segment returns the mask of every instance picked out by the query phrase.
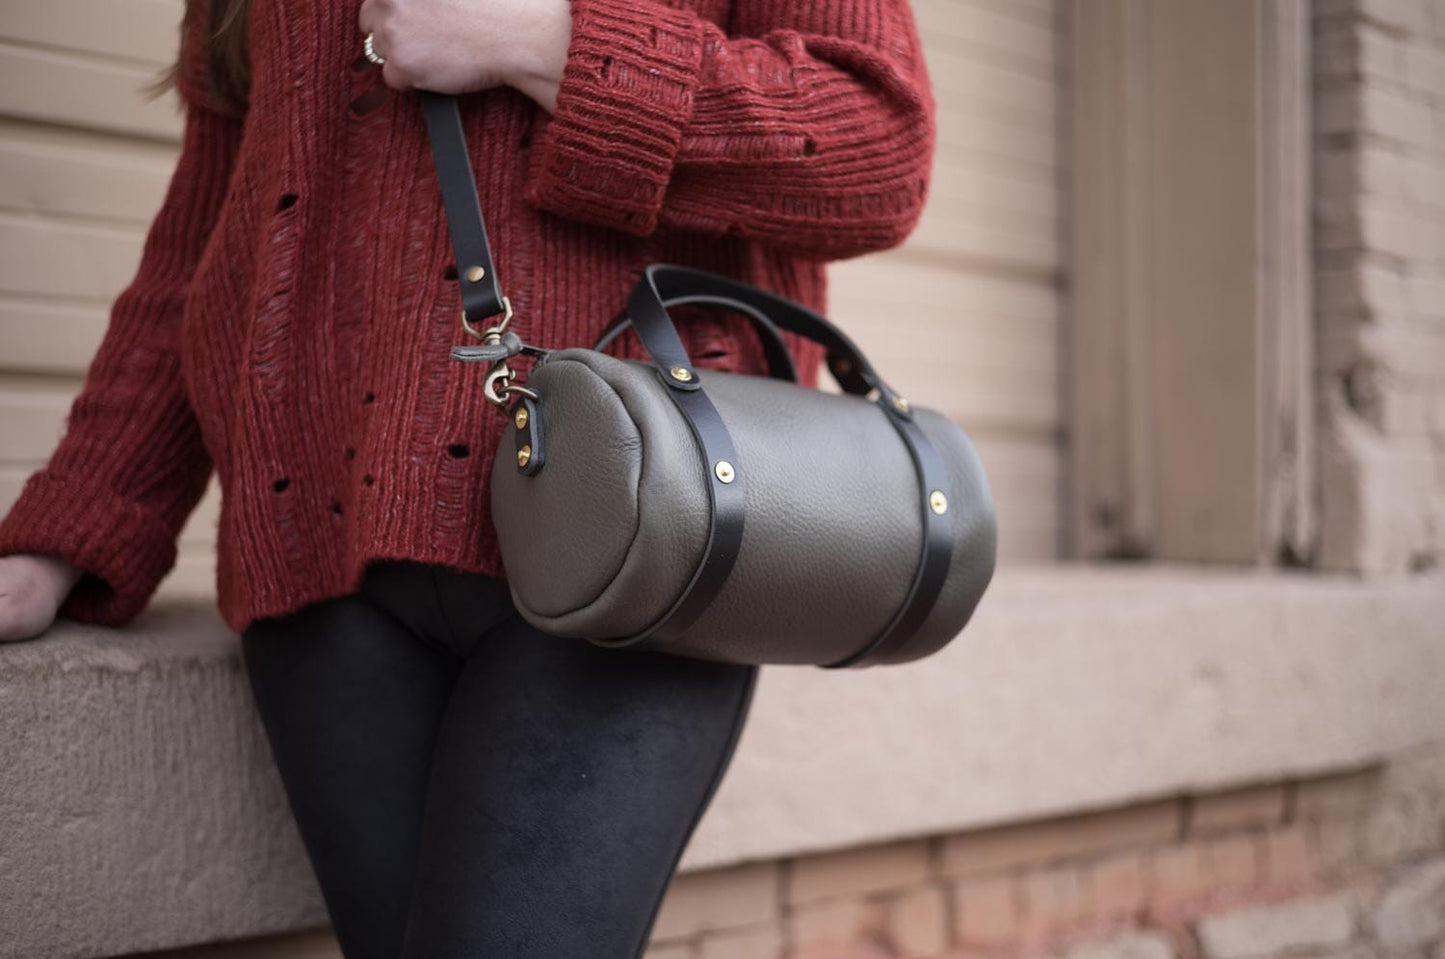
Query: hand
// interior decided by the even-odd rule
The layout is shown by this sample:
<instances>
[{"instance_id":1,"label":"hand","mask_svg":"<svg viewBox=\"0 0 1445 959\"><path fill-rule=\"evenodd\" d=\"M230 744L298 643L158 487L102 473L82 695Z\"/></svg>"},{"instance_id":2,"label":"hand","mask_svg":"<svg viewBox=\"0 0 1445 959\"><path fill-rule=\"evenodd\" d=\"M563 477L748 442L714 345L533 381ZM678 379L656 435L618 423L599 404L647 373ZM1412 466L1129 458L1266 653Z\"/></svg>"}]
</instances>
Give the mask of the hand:
<instances>
[{"instance_id":1,"label":"hand","mask_svg":"<svg viewBox=\"0 0 1445 959\"><path fill-rule=\"evenodd\" d=\"M0 557L0 641L11 641L32 638L45 632L53 622L59 607L84 571L56 556L20 553Z\"/></svg>"},{"instance_id":2,"label":"hand","mask_svg":"<svg viewBox=\"0 0 1445 959\"><path fill-rule=\"evenodd\" d=\"M570 0L380 0L364 0L357 15L361 38L372 31L374 51L387 61L381 68L383 81L391 88L403 90L415 87L453 95L508 84L535 100L549 112L553 112L570 39L571 23Z\"/></svg>"}]
</instances>

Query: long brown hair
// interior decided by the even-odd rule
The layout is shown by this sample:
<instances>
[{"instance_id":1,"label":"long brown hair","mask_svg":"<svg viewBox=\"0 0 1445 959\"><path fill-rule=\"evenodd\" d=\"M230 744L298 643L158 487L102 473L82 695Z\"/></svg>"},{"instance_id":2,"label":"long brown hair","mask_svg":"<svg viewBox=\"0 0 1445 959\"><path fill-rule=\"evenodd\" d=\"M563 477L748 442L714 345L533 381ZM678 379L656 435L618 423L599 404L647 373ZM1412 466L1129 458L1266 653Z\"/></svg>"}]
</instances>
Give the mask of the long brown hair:
<instances>
[{"instance_id":1,"label":"long brown hair","mask_svg":"<svg viewBox=\"0 0 1445 959\"><path fill-rule=\"evenodd\" d=\"M250 64L246 41L250 0L187 0L180 26L180 44L176 60L144 90L146 97L153 99L176 87L187 64L193 56L200 56L204 65L204 80L212 100L222 112L237 115L245 111L248 103L250 82ZM190 44L198 41L205 44L205 50L192 52ZM197 23L204 16L205 24Z\"/></svg>"}]
</instances>

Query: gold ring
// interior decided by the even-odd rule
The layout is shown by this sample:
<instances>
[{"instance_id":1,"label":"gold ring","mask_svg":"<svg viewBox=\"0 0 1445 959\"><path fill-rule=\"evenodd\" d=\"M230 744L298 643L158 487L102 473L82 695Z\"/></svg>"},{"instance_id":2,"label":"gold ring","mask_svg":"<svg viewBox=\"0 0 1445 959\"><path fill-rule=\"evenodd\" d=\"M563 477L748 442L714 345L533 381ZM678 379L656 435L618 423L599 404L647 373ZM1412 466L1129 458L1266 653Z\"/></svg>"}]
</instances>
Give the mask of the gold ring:
<instances>
[{"instance_id":1,"label":"gold ring","mask_svg":"<svg viewBox=\"0 0 1445 959\"><path fill-rule=\"evenodd\" d=\"M365 55L370 62L381 65L386 62L385 58L376 53L374 46L374 32L369 32L365 37L363 46Z\"/></svg>"}]
</instances>

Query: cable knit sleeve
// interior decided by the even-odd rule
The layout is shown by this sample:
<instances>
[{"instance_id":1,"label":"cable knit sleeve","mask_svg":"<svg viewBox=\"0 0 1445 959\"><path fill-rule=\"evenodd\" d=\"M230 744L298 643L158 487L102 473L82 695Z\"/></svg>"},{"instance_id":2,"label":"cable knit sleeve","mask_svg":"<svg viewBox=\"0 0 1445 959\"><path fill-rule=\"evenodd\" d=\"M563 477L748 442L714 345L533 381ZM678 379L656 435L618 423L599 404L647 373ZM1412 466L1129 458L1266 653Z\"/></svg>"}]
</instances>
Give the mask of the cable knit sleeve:
<instances>
[{"instance_id":1,"label":"cable knit sleeve","mask_svg":"<svg viewBox=\"0 0 1445 959\"><path fill-rule=\"evenodd\" d=\"M136 275L112 303L108 326L80 391L69 409L63 436L45 467L31 475L0 525L0 554L40 553L60 556L84 571L58 612L69 619L111 626L123 626L144 608L162 579L175 564L179 531L204 493L213 468L183 386L178 355L180 323L188 285L228 189L229 176L240 138L242 121L203 106L196 95L204 88L183 82L179 87L185 116L182 146L161 207L149 228Z\"/></svg>"},{"instance_id":2,"label":"cable knit sleeve","mask_svg":"<svg viewBox=\"0 0 1445 959\"><path fill-rule=\"evenodd\" d=\"M659 0L571 0L572 32L554 113L542 115L534 132L523 194L531 205L555 214L645 237L661 226L755 239L811 259L840 259L896 246L915 228L926 199L936 133L933 97L915 22L906 0L736 0L730 31Z\"/></svg>"}]
</instances>

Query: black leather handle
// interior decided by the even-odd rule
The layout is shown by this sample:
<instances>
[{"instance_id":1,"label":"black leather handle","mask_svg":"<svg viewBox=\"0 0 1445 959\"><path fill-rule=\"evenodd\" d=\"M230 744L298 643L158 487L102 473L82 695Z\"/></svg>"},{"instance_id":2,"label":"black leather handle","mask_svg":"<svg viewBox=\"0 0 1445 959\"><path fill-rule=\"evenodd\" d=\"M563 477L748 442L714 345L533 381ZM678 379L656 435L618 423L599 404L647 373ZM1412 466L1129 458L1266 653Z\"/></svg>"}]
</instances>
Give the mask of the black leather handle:
<instances>
[{"instance_id":1,"label":"black leather handle","mask_svg":"<svg viewBox=\"0 0 1445 959\"><path fill-rule=\"evenodd\" d=\"M750 305L730 298L703 294L678 296L664 301L663 306L668 307L696 302L729 307L742 313L752 320L763 347L770 377L796 382L798 378L792 355L778 327L762 312ZM591 348L598 351L605 350L607 346L633 323L625 308Z\"/></svg>"},{"instance_id":2,"label":"black leather handle","mask_svg":"<svg viewBox=\"0 0 1445 959\"><path fill-rule=\"evenodd\" d=\"M766 323L818 342L827 349L829 368L844 391L863 395L875 388L892 395L862 352L845 333L829 320L800 303L756 286L716 273L689 266L666 263L651 263L644 269L642 280L629 298L628 311L636 323L636 313L641 312L654 321L666 315L666 305L697 300L731 305L760 322L766 316ZM680 340L675 343L660 344L664 350L683 349Z\"/></svg>"}]
</instances>

